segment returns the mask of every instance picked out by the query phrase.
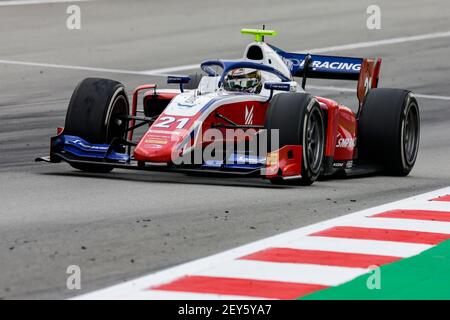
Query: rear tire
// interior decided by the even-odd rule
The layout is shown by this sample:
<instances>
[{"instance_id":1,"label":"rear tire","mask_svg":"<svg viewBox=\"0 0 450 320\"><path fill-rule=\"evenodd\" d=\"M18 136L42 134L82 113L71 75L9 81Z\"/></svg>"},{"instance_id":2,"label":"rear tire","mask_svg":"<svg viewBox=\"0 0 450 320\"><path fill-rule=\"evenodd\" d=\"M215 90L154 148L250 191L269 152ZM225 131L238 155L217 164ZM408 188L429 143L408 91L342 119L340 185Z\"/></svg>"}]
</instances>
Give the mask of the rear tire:
<instances>
[{"instance_id":1,"label":"rear tire","mask_svg":"<svg viewBox=\"0 0 450 320\"><path fill-rule=\"evenodd\" d=\"M319 104L310 94L302 93L281 93L274 96L271 101L266 116L265 127L268 132L268 137L271 137L270 130L275 129L279 129L279 146L280 148L286 145L303 145L302 166L301 178L288 182L303 185L311 185L318 177L321 172L324 154L325 136L325 126L323 114ZM275 178L270 181L275 184L285 183L281 178Z\"/></svg>"},{"instance_id":2,"label":"rear tire","mask_svg":"<svg viewBox=\"0 0 450 320\"><path fill-rule=\"evenodd\" d=\"M420 134L420 117L418 103L412 93L406 90L379 88L370 90L366 97L362 107L359 119L359 139L358 143L359 158L365 162L370 163L375 163L383 166L388 174L399 176L407 176L414 166L417 156L419 146Z\"/></svg>"},{"instance_id":3,"label":"rear tire","mask_svg":"<svg viewBox=\"0 0 450 320\"><path fill-rule=\"evenodd\" d=\"M129 115L129 105L124 86L120 83L112 80L95 78L87 78L80 82L76 88L71 98L66 116L64 134L69 135L78 136L91 143L100 144L109 144L113 139L118 137L125 138L125 131L128 126L128 121L118 119L118 116L125 115ZM83 171L96 172L109 172L113 168L100 165L70 164L75 168Z\"/></svg>"}]
</instances>

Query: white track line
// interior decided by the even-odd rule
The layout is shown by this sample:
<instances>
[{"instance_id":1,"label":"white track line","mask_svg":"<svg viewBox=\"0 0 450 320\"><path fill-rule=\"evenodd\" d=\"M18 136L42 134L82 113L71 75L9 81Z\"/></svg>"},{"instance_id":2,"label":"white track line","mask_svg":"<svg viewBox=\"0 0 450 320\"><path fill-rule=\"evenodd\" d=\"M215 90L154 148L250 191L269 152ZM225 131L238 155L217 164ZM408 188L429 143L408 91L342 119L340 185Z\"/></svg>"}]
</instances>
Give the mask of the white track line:
<instances>
[{"instance_id":1,"label":"white track line","mask_svg":"<svg viewBox=\"0 0 450 320\"><path fill-rule=\"evenodd\" d=\"M442 32L438 32L419 35L401 37L379 40L353 43L341 45L313 49L298 51L298 52L321 53L336 51L355 50L353 49L367 48L371 47L405 43L412 42L427 40L442 38L450 37L450 31L446 31Z\"/></svg>"},{"instance_id":2,"label":"white track line","mask_svg":"<svg viewBox=\"0 0 450 320\"><path fill-rule=\"evenodd\" d=\"M28 5L49 4L66 3L70 2L71 3L79 2L94 1L92 0L17 0L15 1L0 1L0 7L5 6L17 6Z\"/></svg>"},{"instance_id":3,"label":"white track line","mask_svg":"<svg viewBox=\"0 0 450 320\"><path fill-rule=\"evenodd\" d=\"M82 66L58 64L43 63L22 61L0 59L0 64L14 65L49 68L62 69L78 71L86 71L104 73L110 73L132 75L143 76L166 77L178 71L191 70L197 69L200 65L189 65L177 67L156 69L144 71L138 71L119 69L102 68ZM346 87L326 86L308 85L308 89L313 89L329 91L344 92L355 93L356 89ZM450 96L419 94L415 93L415 97L426 99L441 100L450 101Z\"/></svg>"},{"instance_id":4,"label":"white track line","mask_svg":"<svg viewBox=\"0 0 450 320\"><path fill-rule=\"evenodd\" d=\"M388 39L353 43L329 47L308 49L297 51L295 52L302 53L306 52L311 53L324 53L336 51L351 50L355 49L372 47L396 44L419 41L442 38L450 37L450 31L443 32L439 32L419 35L403 37L392 38ZM153 74L158 72L160 70L163 72L174 72L190 70L197 69L200 67L199 64L193 64L189 65L184 65L165 69L158 69L142 71L145 73L149 73Z\"/></svg>"},{"instance_id":5,"label":"white track line","mask_svg":"<svg viewBox=\"0 0 450 320\"><path fill-rule=\"evenodd\" d=\"M385 229L400 230L405 231L428 232L450 234L450 222L425 221L423 220L406 219L386 218L379 217L368 219L365 217L361 217L359 218L343 219L336 223L336 226L346 226L366 228Z\"/></svg>"},{"instance_id":6,"label":"white track line","mask_svg":"<svg viewBox=\"0 0 450 320\"><path fill-rule=\"evenodd\" d=\"M356 93L356 88L354 89L346 87L326 86L308 85L307 88L311 89L315 89L329 91ZM441 100L450 101L450 96L434 95L420 94L414 93L416 97L424 99L439 100Z\"/></svg>"},{"instance_id":7,"label":"white track line","mask_svg":"<svg viewBox=\"0 0 450 320\"><path fill-rule=\"evenodd\" d=\"M195 273L190 275L199 276L226 277L233 278L241 278L259 280L276 281L296 283L316 284L327 286L335 286L343 283L363 274L367 273L367 269L307 264L282 263L242 260L233 260Z\"/></svg>"},{"instance_id":8,"label":"white track line","mask_svg":"<svg viewBox=\"0 0 450 320\"><path fill-rule=\"evenodd\" d=\"M174 73L182 71L194 70L200 68L200 64L192 64L188 65L185 65L173 67L164 68L142 71L142 74L156 75L163 74L167 74Z\"/></svg>"},{"instance_id":9,"label":"white track line","mask_svg":"<svg viewBox=\"0 0 450 320\"><path fill-rule=\"evenodd\" d=\"M413 201L405 203L404 203L402 207L398 209L420 210L442 211L450 211L450 202L436 201Z\"/></svg>"},{"instance_id":10,"label":"white track line","mask_svg":"<svg viewBox=\"0 0 450 320\"><path fill-rule=\"evenodd\" d=\"M450 96L431 95L421 94L415 94L415 96L421 98L425 99L438 100L443 100L450 101Z\"/></svg>"},{"instance_id":11,"label":"white track line","mask_svg":"<svg viewBox=\"0 0 450 320\"><path fill-rule=\"evenodd\" d=\"M70 65L32 62L0 59L0 64L5 64L38 67L63 69L85 71L134 75L145 76L160 76L165 77L169 74L185 71L194 70L199 68L199 64L191 64L172 67L140 71L91 67ZM450 37L450 31L445 31L418 35L392 38L388 39L354 43L327 47L302 50L301 52L320 53L324 53L334 51L351 50L355 49L404 43ZM342 92L355 92L355 89L341 87L327 86L308 86L309 88ZM450 101L450 96L419 94L415 94L418 98ZM28 1L7 1L13 3L26 2L31 3ZM80 1L88 1L86 0L77 0Z\"/></svg>"},{"instance_id":12,"label":"white track line","mask_svg":"<svg viewBox=\"0 0 450 320\"><path fill-rule=\"evenodd\" d=\"M144 291L139 291L129 295L124 300L259 300L262 298L256 297L239 296L231 295L205 294L201 293L170 292L167 291L153 290L148 290Z\"/></svg>"},{"instance_id":13,"label":"white track line","mask_svg":"<svg viewBox=\"0 0 450 320\"><path fill-rule=\"evenodd\" d=\"M243 246L171 268L85 295L77 297L77 299L124 299L139 296L141 291L145 291L144 297L152 297L149 288L168 283L187 275L214 273L215 268L230 264L237 265L232 261L244 256L269 248L302 245L302 239L313 233L331 228L342 224L342 220L350 224L352 220L359 224L362 219L375 221L380 218L367 218L375 214L390 210L432 203L435 210L450 211L447 202L430 202L429 200L443 195L450 194L450 187L445 188L402 200L368 209L301 228L248 244ZM378 243L382 250L390 250L384 247L391 242L381 241L357 242L355 252L374 253L374 243ZM435 231L436 224L428 222L424 224L422 220L403 220L409 230L418 228L423 231ZM408 256L419 253L430 247L405 244L405 252L400 256ZM250 271L243 270L238 272L252 272L249 276L258 273L261 278L264 271L259 271L253 266ZM343 243L338 240L335 248L342 249ZM439 231L450 232L450 225L448 230L437 227ZM176 299L176 295L168 293L167 297ZM353 253L350 241L348 250ZM392 246L392 250L401 250L397 245L396 249ZM366 244L368 250L363 250ZM277 271L275 276L280 277ZM302 277L299 273L296 277ZM388 224L383 222L384 227ZM195 294L191 297L195 299ZM329 251L334 250L330 247ZM339 281L336 277L335 281Z\"/></svg>"},{"instance_id":14,"label":"white track line","mask_svg":"<svg viewBox=\"0 0 450 320\"><path fill-rule=\"evenodd\" d=\"M143 71L144 72L137 71L120 69L100 68L94 67L80 66L60 64L56 64L33 62L21 61L0 59L0 64L16 65L23 66L50 68L63 69L81 71L87 71L104 73L127 74L132 75L149 76L147 75L156 76L168 76L163 74L157 73L159 74L152 74L151 72L147 72ZM157 70L162 70L161 68Z\"/></svg>"},{"instance_id":15,"label":"white track line","mask_svg":"<svg viewBox=\"0 0 450 320\"><path fill-rule=\"evenodd\" d=\"M342 252L347 253L349 252L359 254L367 254L400 257L409 257L417 254L432 247L431 245L407 243L388 241L380 241L356 239L335 238L314 236L316 237L302 237L295 241L284 246L285 248L300 249L325 251Z\"/></svg>"}]
</instances>

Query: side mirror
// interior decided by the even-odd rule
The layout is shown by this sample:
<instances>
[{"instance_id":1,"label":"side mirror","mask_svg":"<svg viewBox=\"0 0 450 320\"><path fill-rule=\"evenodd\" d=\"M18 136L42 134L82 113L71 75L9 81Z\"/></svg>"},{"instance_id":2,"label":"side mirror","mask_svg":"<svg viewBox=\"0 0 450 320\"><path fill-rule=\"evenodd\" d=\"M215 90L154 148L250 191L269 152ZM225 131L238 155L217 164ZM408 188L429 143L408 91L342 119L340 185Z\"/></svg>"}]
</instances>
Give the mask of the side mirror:
<instances>
[{"instance_id":1,"label":"side mirror","mask_svg":"<svg viewBox=\"0 0 450 320\"><path fill-rule=\"evenodd\" d=\"M288 82L265 82L264 87L265 89L273 91L275 90L280 91L287 91L287 92L291 91L291 84Z\"/></svg>"},{"instance_id":2,"label":"side mirror","mask_svg":"<svg viewBox=\"0 0 450 320\"><path fill-rule=\"evenodd\" d=\"M274 90L275 91L281 91L292 92L296 91L297 87L292 83L294 82L275 82L269 81L264 83L264 88L268 90L270 90L270 95L266 102L266 103L270 101L272 99Z\"/></svg>"},{"instance_id":3,"label":"side mirror","mask_svg":"<svg viewBox=\"0 0 450 320\"><path fill-rule=\"evenodd\" d=\"M184 93L184 89L183 84L186 84L190 82L191 78L188 76L168 76L167 81L168 84L180 84L180 91Z\"/></svg>"}]
</instances>

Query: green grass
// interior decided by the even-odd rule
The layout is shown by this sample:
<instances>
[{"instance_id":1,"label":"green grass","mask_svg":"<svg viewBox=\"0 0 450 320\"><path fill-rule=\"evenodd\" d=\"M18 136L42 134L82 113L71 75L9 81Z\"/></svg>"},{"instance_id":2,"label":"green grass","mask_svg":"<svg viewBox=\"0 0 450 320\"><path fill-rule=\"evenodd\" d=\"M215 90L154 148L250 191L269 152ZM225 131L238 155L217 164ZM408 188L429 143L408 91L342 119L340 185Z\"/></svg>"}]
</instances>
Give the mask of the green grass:
<instances>
[{"instance_id":1,"label":"green grass","mask_svg":"<svg viewBox=\"0 0 450 320\"><path fill-rule=\"evenodd\" d=\"M353 280L336 287L325 289L301 298L303 300L345 300L349 299L360 300L390 300L394 299L409 300L425 299L446 300L450 300L450 240L442 243L416 256L383 266L380 269L381 289L368 289L367 282L372 273L365 274Z\"/></svg>"}]
</instances>

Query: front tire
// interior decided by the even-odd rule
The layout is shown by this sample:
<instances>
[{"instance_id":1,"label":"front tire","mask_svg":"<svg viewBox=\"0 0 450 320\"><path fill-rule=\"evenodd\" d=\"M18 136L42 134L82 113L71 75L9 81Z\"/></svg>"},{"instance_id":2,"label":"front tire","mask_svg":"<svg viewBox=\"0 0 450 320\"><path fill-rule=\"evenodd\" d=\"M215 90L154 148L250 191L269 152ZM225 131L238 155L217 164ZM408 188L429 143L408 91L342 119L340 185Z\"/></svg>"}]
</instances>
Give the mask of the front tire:
<instances>
[{"instance_id":1,"label":"front tire","mask_svg":"<svg viewBox=\"0 0 450 320\"><path fill-rule=\"evenodd\" d=\"M266 116L265 128L267 129L269 138L271 129L279 129L279 146L280 148L286 145L300 145L303 147L302 160L301 178L297 180L292 180L293 183L303 185L310 185L317 179L321 172L324 155L325 137L325 124L323 114L319 104L310 94L302 93L281 93L274 96L271 101ZM279 178L275 178L270 182L278 184L284 181Z\"/></svg>"},{"instance_id":2,"label":"front tire","mask_svg":"<svg viewBox=\"0 0 450 320\"><path fill-rule=\"evenodd\" d=\"M365 99L359 119L359 158L365 162L370 163L375 163L383 166L388 174L399 176L407 176L413 168L418 154L420 135L420 120L419 107L416 98L408 90L379 88L370 90Z\"/></svg>"},{"instance_id":3,"label":"front tire","mask_svg":"<svg viewBox=\"0 0 450 320\"><path fill-rule=\"evenodd\" d=\"M112 80L96 78L87 78L80 82L76 88L71 98L66 116L64 134L69 135L78 136L91 143L100 144L109 144L114 138L125 138L125 131L128 127L128 121L119 119L120 116L129 115L129 105L124 86L120 83ZM100 165L88 164L70 164L75 168L83 171L104 173L112 170L112 168Z\"/></svg>"}]
</instances>

